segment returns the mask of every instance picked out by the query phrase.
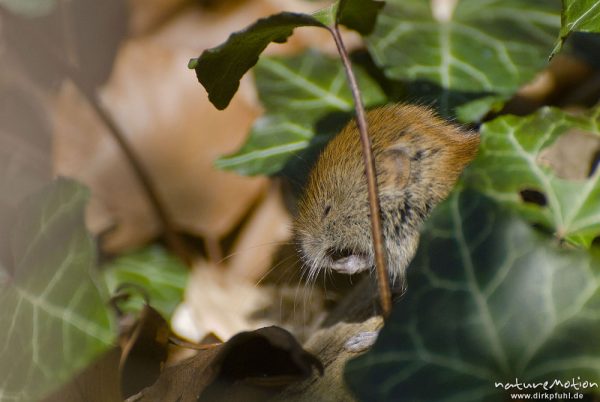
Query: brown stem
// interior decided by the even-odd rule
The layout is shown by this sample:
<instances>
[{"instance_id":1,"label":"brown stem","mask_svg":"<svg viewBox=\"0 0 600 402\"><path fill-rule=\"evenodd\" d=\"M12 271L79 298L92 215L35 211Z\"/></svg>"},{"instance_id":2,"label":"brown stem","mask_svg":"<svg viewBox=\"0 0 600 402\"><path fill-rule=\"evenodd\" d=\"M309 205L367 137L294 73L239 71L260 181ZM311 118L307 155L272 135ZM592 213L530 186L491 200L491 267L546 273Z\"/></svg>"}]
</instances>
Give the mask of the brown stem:
<instances>
[{"instance_id":1,"label":"brown stem","mask_svg":"<svg viewBox=\"0 0 600 402\"><path fill-rule=\"evenodd\" d=\"M384 318L388 318L392 307L390 286L387 271L380 211L380 205L375 170L375 164L372 152L371 143L368 134L368 127L360 92L352 67L350 59L344 45L337 22L332 29L329 29L335 41L339 53L343 63L355 104L356 118L358 129L360 134L365 172L367 180L368 194L375 260L376 266L381 307Z\"/></svg>"},{"instance_id":2,"label":"brown stem","mask_svg":"<svg viewBox=\"0 0 600 402\"><path fill-rule=\"evenodd\" d=\"M191 257L181 239L176 232L173 224L160 197L157 192L149 176L124 135L107 110L103 107L99 98L95 92L87 91L75 77L71 76L70 77L80 91L86 98L89 104L102 121L115 141L121 149L138 179L161 224L168 247L187 264L191 264Z\"/></svg>"},{"instance_id":3,"label":"brown stem","mask_svg":"<svg viewBox=\"0 0 600 402\"><path fill-rule=\"evenodd\" d=\"M201 344L190 342L180 339L175 336L169 336L169 342L180 347L188 349L201 350L210 350L221 346L225 343L219 342L217 343Z\"/></svg>"}]
</instances>

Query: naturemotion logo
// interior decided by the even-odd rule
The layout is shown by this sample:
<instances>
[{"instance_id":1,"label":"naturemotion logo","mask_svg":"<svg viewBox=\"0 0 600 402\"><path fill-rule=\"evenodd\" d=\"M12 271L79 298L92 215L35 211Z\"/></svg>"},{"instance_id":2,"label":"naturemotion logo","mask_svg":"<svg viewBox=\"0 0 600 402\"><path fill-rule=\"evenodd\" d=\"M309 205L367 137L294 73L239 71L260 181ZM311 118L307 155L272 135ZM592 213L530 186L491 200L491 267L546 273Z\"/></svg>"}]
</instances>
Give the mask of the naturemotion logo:
<instances>
[{"instance_id":1,"label":"naturemotion logo","mask_svg":"<svg viewBox=\"0 0 600 402\"><path fill-rule=\"evenodd\" d=\"M517 378L515 378L514 382L495 382L495 388L501 388L505 390L517 390L521 391L528 390L544 390L546 391L560 389L566 390L581 391L596 389L598 389L599 386L597 382L582 380L581 377L577 377L577 379L573 378L569 380L562 380L556 379L537 382L522 382Z\"/></svg>"}]
</instances>

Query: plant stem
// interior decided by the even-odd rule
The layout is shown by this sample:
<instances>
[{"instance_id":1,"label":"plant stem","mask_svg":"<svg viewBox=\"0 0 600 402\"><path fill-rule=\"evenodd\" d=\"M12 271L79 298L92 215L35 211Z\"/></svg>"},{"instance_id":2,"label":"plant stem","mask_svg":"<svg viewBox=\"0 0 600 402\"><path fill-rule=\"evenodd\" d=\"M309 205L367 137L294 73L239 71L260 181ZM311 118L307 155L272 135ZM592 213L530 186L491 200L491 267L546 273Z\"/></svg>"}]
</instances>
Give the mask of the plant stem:
<instances>
[{"instance_id":1,"label":"plant stem","mask_svg":"<svg viewBox=\"0 0 600 402\"><path fill-rule=\"evenodd\" d=\"M117 144L118 144L138 179L155 213L161 224L167 245L174 253L188 265L192 262L190 254L175 230L169 215L148 174L120 129L107 110L103 107L99 98L95 92L88 91L71 75L71 79L85 97L97 115L102 121Z\"/></svg>"},{"instance_id":2,"label":"plant stem","mask_svg":"<svg viewBox=\"0 0 600 402\"><path fill-rule=\"evenodd\" d=\"M375 164L370 140L368 134L368 126L360 91L354 74L352 68L351 62L341 36L337 22L332 29L329 29L334 39L344 67L349 83L355 105L356 117L357 124L361 139L363 158L367 183L373 243L381 307L384 318L388 317L392 309L391 294L387 270L380 210L380 205L375 171Z\"/></svg>"}]
</instances>

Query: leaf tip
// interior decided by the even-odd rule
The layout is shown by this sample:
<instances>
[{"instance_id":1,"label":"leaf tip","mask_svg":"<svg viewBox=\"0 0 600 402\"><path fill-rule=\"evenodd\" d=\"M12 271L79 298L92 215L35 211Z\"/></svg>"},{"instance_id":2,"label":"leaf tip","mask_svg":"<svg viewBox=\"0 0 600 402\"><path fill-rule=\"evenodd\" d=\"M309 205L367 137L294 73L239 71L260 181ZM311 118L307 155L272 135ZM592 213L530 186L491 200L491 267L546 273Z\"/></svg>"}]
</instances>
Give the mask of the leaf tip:
<instances>
[{"instance_id":1,"label":"leaf tip","mask_svg":"<svg viewBox=\"0 0 600 402\"><path fill-rule=\"evenodd\" d=\"M199 59L197 58L193 58L189 60L188 65L188 69L196 69L199 63Z\"/></svg>"}]
</instances>

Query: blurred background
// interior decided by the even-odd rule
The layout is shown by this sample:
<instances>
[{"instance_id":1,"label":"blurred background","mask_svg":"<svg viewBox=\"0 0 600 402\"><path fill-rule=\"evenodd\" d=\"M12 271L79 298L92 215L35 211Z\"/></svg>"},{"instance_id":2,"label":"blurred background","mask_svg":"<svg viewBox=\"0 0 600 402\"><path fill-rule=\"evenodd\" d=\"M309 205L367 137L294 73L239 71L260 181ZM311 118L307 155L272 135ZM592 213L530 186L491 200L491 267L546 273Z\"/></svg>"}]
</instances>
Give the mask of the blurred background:
<instances>
[{"instance_id":1,"label":"blurred background","mask_svg":"<svg viewBox=\"0 0 600 402\"><path fill-rule=\"evenodd\" d=\"M196 342L210 331L224 339L240 331L287 319L280 308L286 298L303 313L298 328L306 329L312 314L302 295L303 287L292 286L288 296L258 289L256 285L268 273L282 244L288 244L287 253L277 258L287 260L280 267L288 277L298 269L294 249L290 244L290 216L278 181L260 177L246 177L214 168L214 159L238 149L261 110L250 74L245 77L237 94L226 111L215 110L187 64L189 59L225 40L232 31L238 30L257 19L282 10L312 11L323 4L299 1L251 0L246 1L124 0L64 0L33 2L2 2L0 28L0 228L10 228L18 205L58 175L73 178L89 187L92 196L86 210L86 224L98 242L101 268L118 257L138 253L124 263L152 265L152 253L169 253L187 263L190 275L184 303L173 317L176 330ZM271 45L267 53L294 53L308 46L319 46L325 51L334 52L334 45L321 30L299 29L287 45ZM161 219L142 180L147 180L168 217ZM7 238L0 238L1 257L6 265L11 261ZM153 244L161 245L160 251L143 249Z\"/></svg>"},{"instance_id":2,"label":"blurred background","mask_svg":"<svg viewBox=\"0 0 600 402\"><path fill-rule=\"evenodd\" d=\"M216 159L239 151L265 107L260 103L252 71L243 78L239 90L225 111L215 109L187 62L207 49L219 45L232 33L262 17L282 11L313 12L331 2L279 0L0 0L0 269L0 286L9 283L16 270L10 235L22 205L57 177L71 177L89 188L90 198L85 210L85 222L97 247L95 270L112 295L118 298L124 284L132 285L128 297L118 300L120 313L119 322L120 336L132 328L146 300L164 317L179 337L195 342L226 340L240 332L275 324L291 331L301 343L306 341L334 307L359 279L345 276L319 277L314 284L305 285L290 231L296 193L302 178L260 175L250 177L215 167ZM578 112L597 103L600 86L597 37L573 35L568 49L546 64L556 34L552 31L541 46L525 34L524 61L515 75L522 81L508 82L511 76L489 72L501 96L464 118L453 116L477 129L480 123L502 114L528 115L544 104ZM371 106L388 101L409 100L441 107L440 86L417 77L387 77L365 53L356 52L353 56L370 75ZM594 175L600 159L599 138L569 133L539 159L563 178L581 181ZM286 44L270 44L266 55L297 54L310 47L335 56L335 46L325 29L298 28ZM542 192L516 186L518 203L544 206L547 200ZM457 88L455 93L444 95L447 102L471 100L495 91ZM308 172L310 157L286 155L296 171ZM325 338L343 346L349 327L339 327ZM352 50L362 46L358 34L344 30L346 45ZM306 73L314 77L336 72L325 63ZM250 173L271 173L281 169L284 161L270 170L271 159ZM319 53L284 62L301 65L305 60L323 60ZM465 60L477 65L492 61L466 52ZM315 120L307 123L313 134L332 133L323 128ZM434 13L455 1L431 1ZM549 26L559 29L558 1ZM169 364L190 354L168 352ZM341 383L343 375L343 362L332 368ZM167 357L165 342L160 349L159 368ZM318 356L326 363L336 360L325 353ZM124 395L132 395L143 387L132 386ZM416 46L411 38L397 46ZM271 103L276 104L278 91L271 91ZM263 67L263 83L272 79ZM328 85L336 79L328 76L321 84ZM394 19L383 31L394 31ZM319 147L325 136L314 135ZM330 392L327 382L318 392ZM498 32L507 27L500 18ZM29 335L28 321L21 330ZM127 353L127 339L120 344ZM0 366L1 375L11 367ZM477 54L479 48L464 46ZM350 312L353 299L344 307ZM543 8L544 2L530 2ZM253 167L232 167L241 171ZM378 328L380 321L368 324Z\"/></svg>"}]
</instances>

